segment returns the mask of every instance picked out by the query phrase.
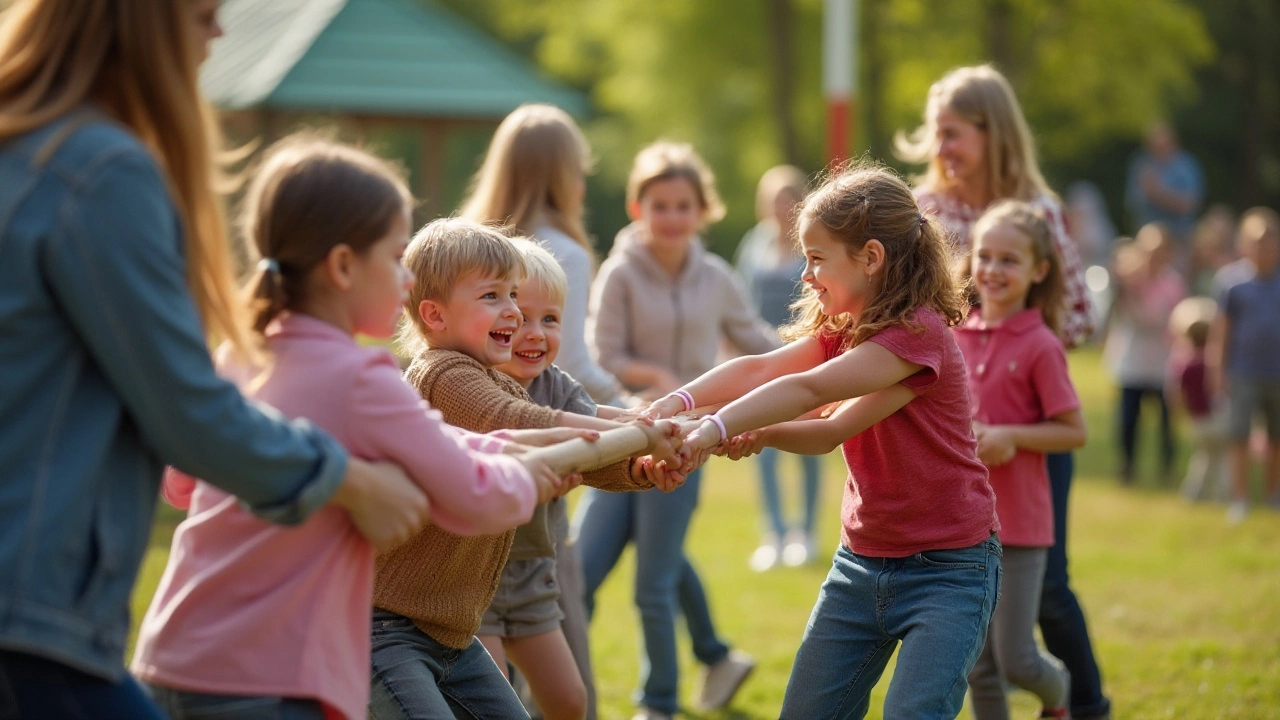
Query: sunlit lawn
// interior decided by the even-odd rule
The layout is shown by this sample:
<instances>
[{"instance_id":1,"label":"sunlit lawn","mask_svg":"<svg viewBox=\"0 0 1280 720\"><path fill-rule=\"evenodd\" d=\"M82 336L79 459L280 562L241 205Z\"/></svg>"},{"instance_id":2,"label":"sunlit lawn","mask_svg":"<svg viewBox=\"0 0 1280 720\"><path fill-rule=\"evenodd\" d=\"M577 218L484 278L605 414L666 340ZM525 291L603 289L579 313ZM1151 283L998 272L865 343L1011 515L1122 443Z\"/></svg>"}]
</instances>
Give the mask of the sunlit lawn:
<instances>
[{"instance_id":1,"label":"sunlit lawn","mask_svg":"<svg viewBox=\"0 0 1280 720\"><path fill-rule=\"evenodd\" d=\"M1240 526L1228 527L1221 505L1188 506L1148 472L1136 489L1120 489L1113 480L1112 391L1093 351L1073 354L1073 372L1090 420L1091 442L1080 454L1071 510L1071 560L1074 585L1089 615L1093 636L1117 718L1280 718L1280 513L1258 509ZM758 483L753 462L712 462L704 481L700 510L695 519L688 548L706 583L722 635L757 658L760 665L729 710L690 718L776 718L794 654L826 569L825 565L755 574L745 564L759 539ZM631 601L632 566L630 552L602 589L591 633L602 718L628 718L633 710L630 698L637 677L637 616ZM141 615L162 570L176 513L163 512L135 596L135 618ZM827 457L820 536L832 548L838 537L838 506L844 471L838 455ZM682 700L694 697L695 664L685 642ZM1027 694L1013 694L1013 716L1033 718L1039 705ZM879 719L888 673L873 700L871 717ZM1140 467L1154 469L1154 442L1145 443L1150 460ZM783 470L791 480L796 464L783 462Z\"/></svg>"}]
</instances>

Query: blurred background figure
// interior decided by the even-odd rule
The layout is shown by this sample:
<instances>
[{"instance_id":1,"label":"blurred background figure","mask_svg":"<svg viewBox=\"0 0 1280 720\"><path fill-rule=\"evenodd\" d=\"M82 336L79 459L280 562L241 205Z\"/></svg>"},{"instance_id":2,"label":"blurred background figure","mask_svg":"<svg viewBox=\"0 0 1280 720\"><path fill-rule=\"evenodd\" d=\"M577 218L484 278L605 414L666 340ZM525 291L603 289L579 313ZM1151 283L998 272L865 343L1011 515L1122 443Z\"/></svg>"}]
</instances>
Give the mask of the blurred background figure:
<instances>
[{"instance_id":1,"label":"blurred background figure","mask_svg":"<svg viewBox=\"0 0 1280 720\"><path fill-rule=\"evenodd\" d=\"M1106 264L1118 233L1116 227L1111 218L1102 192L1096 184L1087 180L1081 180L1070 183L1065 194L1065 210L1067 226L1077 245L1082 262L1085 267Z\"/></svg>"},{"instance_id":2,"label":"blurred background figure","mask_svg":"<svg viewBox=\"0 0 1280 720\"><path fill-rule=\"evenodd\" d=\"M1234 212L1226 204L1216 203L1207 209L1196 224L1191 238L1186 276L1189 294L1195 296L1213 296L1214 278L1219 271L1235 259L1235 230L1236 220Z\"/></svg>"},{"instance_id":3,"label":"blurred background figure","mask_svg":"<svg viewBox=\"0 0 1280 720\"><path fill-rule=\"evenodd\" d=\"M1166 400L1172 409L1182 411L1188 420L1191 450L1187 470L1181 486L1181 493L1188 500L1194 502L1210 499L1221 501L1226 499L1225 405L1218 391L1209 380L1206 358L1206 349L1210 328L1217 310L1216 302L1206 297L1188 297L1177 304L1170 317L1169 332L1174 345L1166 381Z\"/></svg>"},{"instance_id":4,"label":"blurred background figure","mask_svg":"<svg viewBox=\"0 0 1280 720\"><path fill-rule=\"evenodd\" d=\"M1204 195L1204 178L1198 161L1180 146L1176 131L1166 122L1158 121L1149 128L1144 145L1130 165L1126 188L1126 202L1134 227L1140 228L1154 222L1164 223L1178 246L1179 265L1196 219L1196 214Z\"/></svg>"},{"instance_id":5,"label":"blurred background figure","mask_svg":"<svg viewBox=\"0 0 1280 720\"><path fill-rule=\"evenodd\" d=\"M1143 399L1153 397L1159 406L1160 482L1166 482L1172 469L1174 443L1167 404L1164 395L1165 371L1172 349L1167 327L1173 308L1186 296L1184 282L1172 264L1175 251L1171 232L1161 223L1152 223L1142 227L1133 241L1117 250L1112 274L1115 295L1104 352L1121 392L1119 406L1120 478L1126 485L1134 482L1138 427Z\"/></svg>"},{"instance_id":6,"label":"blurred background figure","mask_svg":"<svg viewBox=\"0 0 1280 720\"><path fill-rule=\"evenodd\" d=\"M799 280L806 261L797 251L795 232L795 210L806 193L806 179L802 171L790 164L771 168L762 175L757 189L756 208L759 222L745 235L736 255L735 264L746 285L755 310L776 329L789 322L791 305L799 296ZM781 562L788 566L799 566L815 558L814 526L820 487L820 456L799 455L802 470L801 489L801 515L799 525L789 526L784 518L777 467L780 451L766 447L759 455L758 462L767 528L760 545L749 558L749 567L759 572L769 570Z\"/></svg>"}]
</instances>

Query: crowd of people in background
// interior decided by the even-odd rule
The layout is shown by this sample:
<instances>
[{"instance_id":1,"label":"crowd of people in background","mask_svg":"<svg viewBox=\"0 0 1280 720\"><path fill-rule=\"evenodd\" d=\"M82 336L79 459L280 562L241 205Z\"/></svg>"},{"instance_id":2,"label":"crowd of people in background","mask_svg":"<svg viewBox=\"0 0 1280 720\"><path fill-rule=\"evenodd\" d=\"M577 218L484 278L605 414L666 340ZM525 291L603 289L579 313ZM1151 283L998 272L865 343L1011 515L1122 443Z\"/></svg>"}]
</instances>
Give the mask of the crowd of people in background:
<instances>
[{"instance_id":1,"label":"crowd of people in background","mask_svg":"<svg viewBox=\"0 0 1280 720\"><path fill-rule=\"evenodd\" d=\"M817 178L783 165L760 177L755 226L730 264L703 246L704 231L725 215L712 170L691 145L658 140L636 152L626 190L628 224L599 263L583 214L592 150L571 116L546 104L519 107L499 126L459 216L411 228L412 196L392 163L334 140L297 136L274 145L252 175L239 229L254 261L243 297L236 294L217 182L218 130L195 73L219 33L216 0L91 4L68 0L16 2L0 44L0 183L21 190L0 198L0 353L13 389L0 402L0 709L24 717L246 717L307 718L597 717L587 624L608 612L594 596L630 544L641 642L635 720L668 720L681 709L677 632L681 615L699 665L698 710L728 707L757 664L716 629L712 598L685 550L707 455L758 456L763 539L745 561L757 572L830 561L782 701L781 718L862 717L895 650L886 717L956 717L968 695L979 720L1008 718L1007 687L1033 692L1045 717L1101 720L1112 714L1083 611L1068 578L1067 511L1076 450L1088 436L1066 354L1105 332L1105 357L1117 380L1120 480L1138 483L1143 403L1158 406L1160 482L1176 473L1175 413L1186 413L1193 450L1181 488L1188 500L1227 499L1233 523L1249 512L1251 462L1262 457L1266 502L1280 510L1280 217L1270 208L1200 210L1206 188L1198 167L1167 124L1154 125L1127 178L1134 239L1118 238L1096 187L1072 186L1065 205L1040 172L1031 133L1010 83L991 65L956 68L931 85L919 128L895 138L899 158L924 168L914 187L883 166L851 162ZM187 510L128 672L122 664L129 600L159 497ZM654 428L634 456L564 478L528 448L596 437L627 423ZM845 463L838 541L817 536L822 456L840 447ZM801 455L800 520L787 523L776 467L785 454ZM387 338L399 330L409 367L355 337ZM571 525L564 495L587 484ZM701 416L693 431L670 420L691 411Z\"/></svg>"}]
</instances>

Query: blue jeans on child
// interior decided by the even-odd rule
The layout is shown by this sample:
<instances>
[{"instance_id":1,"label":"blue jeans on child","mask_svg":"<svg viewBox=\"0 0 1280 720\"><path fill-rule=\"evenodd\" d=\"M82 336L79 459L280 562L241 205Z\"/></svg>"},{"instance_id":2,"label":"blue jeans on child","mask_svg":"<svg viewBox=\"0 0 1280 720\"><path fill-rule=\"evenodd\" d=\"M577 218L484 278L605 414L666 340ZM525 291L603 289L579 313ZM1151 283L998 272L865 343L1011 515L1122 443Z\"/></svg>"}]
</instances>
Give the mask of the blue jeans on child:
<instances>
[{"instance_id":1,"label":"blue jeans on child","mask_svg":"<svg viewBox=\"0 0 1280 720\"><path fill-rule=\"evenodd\" d=\"M150 689L153 698L171 720L225 720L231 718L238 720L326 720L325 711L321 703L313 699L286 698L269 696L240 696L209 694L183 691L151 684Z\"/></svg>"},{"instance_id":2,"label":"blue jeans on child","mask_svg":"<svg viewBox=\"0 0 1280 720\"><path fill-rule=\"evenodd\" d=\"M165 716L148 697L141 685L128 674L116 683L72 669L68 666L29 654L0 650L0 720L35 718L44 720L165 720Z\"/></svg>"},{"instance_id":3,"label":"blue jeans on child","mask_svg":"<svg viewBox=\"0 0 1280 720\"><path fill-rule=\"evenodd\" d=\"M780 541L786 533L788 528L783 516L777 468L778 459L782 453L775 448L767 447L759 452L758 463L760 474L762 495L770 528ZM815 522L816 507L819 490L819 470L822 457L813 455L798 455L802 468L802 480L803 502L801 523L799 527L807 536L812 536Z\"/></svg>"},{"instance_id":4,"label":"blue jeans on child","mask_svg":"<svg viewBox=\"0 0 1280 720\"><path fill-rule=\"evenodd\" d=\"M618 560L629 541L634 541L636 550L635 602L641 614L643 645L638 704L671 714L678 710L678 664L675 628L677 611L683 611L696 658L708 666L724 658L730 650L717 636L702 583L684 554L684 538L697 503L701 472L694 472L679 489L666 493L656 490L626 493L612 493L588 489L575 519L576 542L582 554L587 612L594 612L594 595Z\"/></svg>"},{"instance_id":5,"label":"blue jeans on child","mask_svg":"<svg viewBox=\"0 0 1280 720\"><path fill-rule=\"evenodd\" d=\"M905 558L881 558L858 555L843 546L838 549L807 626L787 686L780 716L783 720L857 719L866 716L872 691L898 644L902 643L884 707L885 718L940 719L953 720L961 711L967 686L966 679L982 649L999 592L1001 546L994 536L972 547L952 550L925 551Z\"/></svg>"},{"instance_id":6,"label":"blue jeans on child","mask_svg":"<svg viewBox=\"0 0 1280 720\"><path fill-rule=\"evenodd\" d=\"M511 686L478 639L473 637L470 647L459 650L442 645L420 630L407 618L387 611L375 610L372 619L372 675L369 720L463 720L486 720L490 718L529 718L528 714Z\"/></svg>"},{"instance_id":7,"label":"blue jeans on child","mask_svg":"<svg viewBox=\"0 0 1280 720\"><path fill-rule=\"evenodd\" d=\"M1102 715L1110 710L1110 701L1103 695L1099 670L1092 647L1086 621L1078 601L1069 584L1068 561L1066 553L1068 502L1074 466L1072 453L1053 453L1046 456L1054 511L1055 543L1048 553L1038 621L1047 650L1064 663L1071 674L1071 711L1073 716L1084 718Z\"/></svg>"}]
</instances>

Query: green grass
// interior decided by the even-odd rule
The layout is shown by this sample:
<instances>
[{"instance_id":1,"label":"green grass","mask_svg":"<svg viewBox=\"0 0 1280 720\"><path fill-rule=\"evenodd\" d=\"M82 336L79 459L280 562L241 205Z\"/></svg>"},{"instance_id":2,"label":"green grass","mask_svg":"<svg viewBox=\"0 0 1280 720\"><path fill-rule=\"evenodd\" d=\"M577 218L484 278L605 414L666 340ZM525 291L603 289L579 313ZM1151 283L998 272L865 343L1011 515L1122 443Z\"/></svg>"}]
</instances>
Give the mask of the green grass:
<instances>
[{"instance_id":1,"label":"green grass","mask_svg":"<svg viewBox=\"0 0 1280 720\"><path fill-rule=\"evenodd\" d=\"M1240 526L1228 527L1221 505L1188 506L1150 472L1133 488L1119 488L1111 477L1115 466L1111 417L1115 392L1101 371L1097 352L1074 353L1072 368L1089 420L1092 441L1078 454L1077 477L1072 496L1070 542L1073 584L1087 612L1106 687L1118 718L1280 718L1280 514L1259 509ZM758 484L754 462L711 462L687 547L707 586L721 634L756 657L760 666L727 712L685 716L712 719L776 718L796 648L826 570L825 566L778 570L762 575L747 570L747 558L760 538ZM632 560L629 552L601 590L591 634L602 718L628 718L633 710L630 699L637 675L638 619L631 600ZM141 616L163 567L176 514L162 512L135 596L135 617ZM826 460L819 531L826 544L836 542L844 467L837 454ZM686 643L682 651L682 699L692 698L695 665ZM1010 703L1015 717L1034 717L1038 704L1025 693L1015 692ZM870 717L879 719L888 673L877 689ZM794 482L795 463L782 463L785 479ZM1145 443L1151 459L1143 467L1155 467L1153 441Z\"/></svg>"}]
</instances>

